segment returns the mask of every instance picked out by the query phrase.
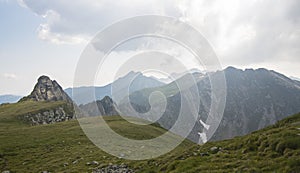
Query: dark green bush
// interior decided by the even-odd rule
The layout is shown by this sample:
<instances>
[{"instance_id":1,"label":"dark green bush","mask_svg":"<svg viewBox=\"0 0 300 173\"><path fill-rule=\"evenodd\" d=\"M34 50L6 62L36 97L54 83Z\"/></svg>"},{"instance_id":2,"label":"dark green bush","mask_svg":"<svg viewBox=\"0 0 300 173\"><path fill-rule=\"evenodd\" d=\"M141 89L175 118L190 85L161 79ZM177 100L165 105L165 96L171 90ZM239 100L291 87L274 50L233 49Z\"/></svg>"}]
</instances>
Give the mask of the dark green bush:
<instances>
[{"instance_id":1,"label":"dark green bush","mask_svg":"<svg viewBox=\"0 0 300 173\"><path fill-rule=\"evenodd\" d=\"M276 147L276 151L282 154L283 154L284 150L287 148L292 149L296 149L300 148L300 141L299 137L291 137L287 138L287 139L283 141L278 143Z\"/></svg>"},{"instance_id":2,"label":"dark green bush","mask_svg":"<svg viewBox=\"0 0 300 173\"><path fill-rule=\"evenodd\" d=\"M286 172L296 173L299 172L300 168L300 159L292 159L288 160L286 168Z\"/></svg>"}]
</instances>

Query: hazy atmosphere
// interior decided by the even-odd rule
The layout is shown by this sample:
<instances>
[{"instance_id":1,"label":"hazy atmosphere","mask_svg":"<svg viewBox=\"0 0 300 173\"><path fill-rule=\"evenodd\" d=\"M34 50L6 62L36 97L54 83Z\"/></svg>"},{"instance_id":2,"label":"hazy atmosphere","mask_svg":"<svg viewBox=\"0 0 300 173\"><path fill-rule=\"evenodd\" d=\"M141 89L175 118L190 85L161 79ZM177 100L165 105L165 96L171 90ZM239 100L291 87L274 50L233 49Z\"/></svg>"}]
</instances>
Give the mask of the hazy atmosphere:
<instances>
[{"instance_id":1,"label":"hazy atmosphere","mask_svg":"<svg viewBox=\"0 0 300 173\"><path fill-rule=\"evenodd\" d=\"M114 0L0 0L0 173L25 173L29 172L52 173L60 172L119 173L201 173L211 172L218 173L231 172L256 173L265 172L300 173L300 0Z\"/></svg>"},{"instance_id":2,"label":"hazy atmosphere","mask_svg":"<svg viewBox=\"0 0 300 173\"><path fill-rule=\"evenodd\" d=\"M8 94L25 95L30 92L38 76L45 74L59 81L64 88L72 86L74 73L76 65L82 51L93 36L108 25L125 18L147 14L164 15L178 18L198 29L207 39L215 50L223 68L234 66L242 69L263 67L277 71L286 75L300 78L300 63L299 59L300 51L300 0L289 0L285 1L273 0L237 1L238 0L220 1L216 0L210 1L196 0L176 1L170 0L162 1L158 0L144 1L131 0L113 1L105 0L101 1L85 0L68 1L52 0L37 1L33 0L0 0L0 57L1 61L0 76L0 94ZM134 51L129 46L113 52L114 58L110 64L117 64L126 56ZM100 86L112 82L108 76L95 84ZM187 63L190 68L194 68L193 62Z\"/></svg>"}]
</instances>

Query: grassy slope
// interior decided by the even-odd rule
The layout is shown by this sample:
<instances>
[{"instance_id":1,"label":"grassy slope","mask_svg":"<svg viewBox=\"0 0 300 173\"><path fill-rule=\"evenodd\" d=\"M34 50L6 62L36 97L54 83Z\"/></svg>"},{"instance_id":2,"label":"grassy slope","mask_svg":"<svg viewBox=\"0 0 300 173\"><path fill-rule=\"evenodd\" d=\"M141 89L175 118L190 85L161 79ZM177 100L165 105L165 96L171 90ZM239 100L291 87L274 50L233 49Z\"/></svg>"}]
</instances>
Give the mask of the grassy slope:
<instances>
[{"instance_id":1,"label":"grassy slope","mask_svg":"<svg viewBox=\"0 0 300 173\"><path fill-rule=\"evenodd\" d=\"M23 114L30 112L35 112L41 109L46 110L64 104L63 102L50 103L44 102L23 102L21 103L5 105L0 106L0 172L4 170L9 170L15 172L40 172L45 170L53 172L90 172L94 166L86 166L86 162L98 161L101 166L109 165L109 163L116 164L126 163L135 168L142 166L147 165L147 161L133 162L128 161L114 157L102 151L91 143L84 134L76 120L48 125L34 126L30 126L22 122L18 117ZM158 126L154 125L141 127L136 125L132 125L128 123L119 116L104 117L107 122L111 127L115 131L122 134L127 137L135 139L149 139L163 134L165 130ZM178 152L181 153L186 147L193 144L186 140L174 153ZM68 163L68 166L64 166L64 163ZM72 163L77 160L76 164Z\"/></svg>"},{"instance_id":2,"label":"grassy slope","mask_svg":"<svg viewBox=\"0 0 300 173\"><path fill-rule=\"evenodd\" d=\"M171 152L158 158L144 161L128 161L111 156L100 150L89 141L80 128L76 120L49 125L37 126L29 126L21 122L17 117L25 113L37 111L41 109L48 109L63 104L62 102L50 103L25 102L0 106L0 172L4 170L9 170L15 172L38 172L46 170L53 172L90 172L95 166L87 166L85 162L97 161L101 164L97 166L105 166L110 163L115 164L125 163L139 172L238 172L270 172L275 170L279 172L299 172L300 168L300 129L300 114L295 115L280 122L275 125L243 137L238 137L230 140L215 142L211 142L201 146L186 141L181 145ZM128 137L136 139L147 139L164 133L164 130L156 126L145 126L142 128L131 125L116 115L111 117L106 117L107 123L116 131ZM213 154L209 149L214 146L221 147L221 151ZM208 156L200 156L201 153L208 153ZM71 163L77 160L76 164ZM63 165L68 162L68 166Z\"/></svg>"},{"instance_id":3,"label":"grassy slope","mask_svg":"<svg viewBox=\"0 0 300 173\"><path fill-rule=\"evenodd\" d=\"M274 125L245 136L223 141L213 142L209 142L202 146L193 146L179 157L187 158L182 160L171 160L162 167L162 170L167 170L167 172L275 172L300 172L300 114L297 114L281 121ZM223 148L220 152L213 154L209 149L214 146ZM199 157L199 153L205 153L209 153L209 156Z\"/></svg>"}]
</instances>

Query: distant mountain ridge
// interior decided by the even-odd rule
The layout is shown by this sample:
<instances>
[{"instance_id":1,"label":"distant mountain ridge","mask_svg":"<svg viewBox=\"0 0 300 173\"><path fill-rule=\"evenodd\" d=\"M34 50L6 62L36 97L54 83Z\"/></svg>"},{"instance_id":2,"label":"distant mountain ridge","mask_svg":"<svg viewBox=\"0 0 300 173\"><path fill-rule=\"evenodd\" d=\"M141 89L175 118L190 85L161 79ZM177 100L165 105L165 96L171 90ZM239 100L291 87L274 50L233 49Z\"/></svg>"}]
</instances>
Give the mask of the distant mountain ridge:
<instances>
[{"instance_id":1,"label":"distant mountain ridge","mask_svg":"<svg viewBox=\"0 0 300 173\"><path fill-rule=\"evenodd\" d=\"M168 84L176 80L177 80L182 77L189 73L192 74L201 74L201 75L205 74L205 71L200 70L196 68L192 68L194 69L190 69L186 71L179 73L181 72L177 73L175 72L170 74L170 76L166 78L160 78L152 77L159 81L164 82L162 83Z\"/></svg>"},{"instance_id":2,"label":"distant mountain ridge","mask_svg":"<svg viewBox=\"0 0 300 173\"><path fill-rule=\"evenodd\" d=\"M17 102L21 97L22 99L22 96L15 95L11 95L7 94L9 95L0 95L0 104L7 103L13 103Z\"/></svg>"},{"instance_id":3,"label":"distant mountain ridge","mask_svg":"<svg viewBox=\"0 0 300 173\"><path fill-rule=\"evenodd\" d=\"M226 75L227 93L226 104L223 118L215 134L210 140L219 140L233 138L231 137L244 135L272 124L290 115L300 112L300 84L297 82L277 72L261 68L255 70L251 69L241 70L233 67L229 67L222 71ZM149 100L149 95L154 91L159 91L165 94L168 99L165 114L157 121L161 126L167 129L171 128L177 117L180 106L180 92L176 87L176 81L160 87L145 89L133 92L129 97L130 103L125 101L117 104L125 109L131 104L137 112L146 112L150 109ZM210 89L210 80L208 75L200 76L196 76L197 86L201 99L199 112L201 119L204 123L208 115L211 102ZM203 125L198 121L188 138L197 143L200 139L198 133L203 130ZM189 81L185 81L185 75L179 79L181 83L186 83L186 90L190 90L193 86L188 85ZM213 75L222 72L212 72ZM113 103L111 106L115 106ZM160 105L160 103L155 104Z\"/></svg>"},{"instance_id":4,"label":"distant mountain ridge","mask_svg":"<svg viewBox=\"0 0 300 173\"><path fill-rule=\"evenodd\" d=\"M121 95L128 92L127 90L129 89L129 93L143 89L148 88L156 87L164 85L164 83L159 81L154 78L145 76L140 72L133 72L133 71L107 85L100 87L88 86L84 87L70 88L65 89L65 91L78 105L81 104L86 104L94 101L103 99L106 96L112 97L111 93L112 93L113 90L115 96ZM129 88L127 87L130 86Z\"/></svg>"},{"instance_id":5,"label":"distant mountain ridge","mask_svg":"<svg viewBox=\"0 0 300 173\"><path fill-rule=\"evenodd\" d=\"M292 76L288 77L293 80L299 81L300 83L300 78L294 77Z\"/></svg>"},{"instance_id":6,"label":"distant mountain ridge","mask_svg":"<svg viewBox=\"0 0 300 173\"><path fill-rule=\"evenodd\" d=\"M261 68L255 70L251 69L241 70L233 67L229 67L222 71L210 72L210 76L220 73L224 73L226 77L227 91L226 105L223 118L218 129L211 140L221 140L243 135L262 128L268 125L273 124L289 115L300 112L300 83L274 71ZM150 109L149 96L153 91L159 91L165 95L167 99L167 108L163 115L157 122L166 129L170 129L177 118L180 107L180 96L181 92L189 91L196 86L190 84L190 82L186 75L166 85L150 77L146 77L140 73L136 73L132 72L109 85L109 90L117 86L117 95L116 100L108 96L96 101L85 104L79 106L84 114L92 116L99 115L117 115L120 107L126 108L130 103L137 112L146 112ZM44 101L54 102L59 101L66 102L69 106L73 105L73 101L56 81L46 76L41 76L30 95L21 99L20 102L33 101L39 102ZM197 88L201 98L199 113L203 122L207 119L211 101L211 90L209 75L196 72L192 74L197 84ZM51 123L53 118L50 116L59 116L60 118L56 117L55 122L64 121L75 117L69 113L67 118L64 118L66 114L62 113L55 115L55 112L66 112L66 110L60 111L63 107L45 111L41 114L30 115L31 118L35 118L34 122ZM195 142L201 141L198 133L202 131L204 126L198 121L188 138ZM129 91L129 102L120 98L124 97L129 84L131 84ZM184 83L183 91L179 91L176 82ZM156 105L161 105L160 100L156 100ZM79 92L79 98L86 95ZM95 105L99 108L94 110Z\"/></svg>"},{"instance_id":7,"label":"distant mountain ridge","mask_svg":"<svg viewBox=\"0 0 300 173\"><path fill-rule=\"evenodd\" d=\"M103 98L103 99L83 105L80 105L79 107L83 112L85 114L91 116L97 116L101 115L105 116L109 115L119 115L119 114L116 109L117 106L115 104L112 99L108 96L107 96Z\"/></svg>"},{"instance_id":8,"label":"distant mountain ridge","mask_svg":"<svg viewBox=\"0 0 300 173\"><path fill-rule=\"evenodd\" d=\"M261 68L256 70L251 69L241 70L232 67L226 69L225 72L227 84L227 100L224 115L220 125L213 138L213 139L217 140L231 138L235 136L241 136L275 123L287 116L300 112L300 85L287 77L275 71Z\"/></svg>"}]
</instances>

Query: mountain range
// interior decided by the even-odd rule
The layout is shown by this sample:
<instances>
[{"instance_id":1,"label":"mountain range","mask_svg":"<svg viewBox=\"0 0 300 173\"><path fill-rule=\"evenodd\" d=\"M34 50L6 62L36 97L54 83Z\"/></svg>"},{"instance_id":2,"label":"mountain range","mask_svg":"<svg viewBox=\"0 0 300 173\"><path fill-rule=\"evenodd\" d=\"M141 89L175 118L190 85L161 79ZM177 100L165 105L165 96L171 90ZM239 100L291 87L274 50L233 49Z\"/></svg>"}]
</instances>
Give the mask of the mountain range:
<instances>
[{"instance_id":1,"label":"mountain range","mask_svg":"<svg viewBox=\"0 0 300 173\"><path fill-rule=\"evenodd\" d=\"M85 87L68 88L64 90L78 105L81 104L86 104L96 100L100 100L107 96L111 97L113 92L115 97L116 96L125 93L129 92L130 93L146 88L149 88L156 87L164 85L164 83L152 77L148 77L139 72L133 72L133 71L107 85L100 87L89 86Z\"/></svg>"},{"instance_id":2,"label":"mountain range","mask_svg":"<svg viewBox=\"0 0 300 173\"><path fill-rule=\"evenodd\" d=\"M159 157L146 160L128 160L113 156L99 148L89 140L76 120L71 120L53 124L45 125L31 126L20 118L32 113L43 112L47 109L51 109L61 104L61 101L25 101L12 104L6 104L0 105L0 172L4 173L15 172L91 172L95 173L104 172L126 172L131 173L148 172L168 172L177 173L188 172L192 173L205 172L214 172L218 173L229 172L283 172L298 173L300 169L300 114L293 115L278 122L274 125L241 137L236 137L229 140L208 142L202 145L199 145L186 140L173 150ZM154 138L166 133L166 130L157 125L144 125L140 126L134 123L130 123L119 116L104 116L105 122L99 123L99 126L109 125L116 133L128 138L138 140L146 140ZM100 139L100 140L109 141L109 137ZM124 154L130 154L126 148ZM137 146L130 146L133 148Z\"/></svg>"},{"instance_id":3,"label":"mountain range","mask_svg":"<svg viewBox=\"0 0 300 173\"><path fill-rule=\"evenodd\" d=\"M256 70L251 69L241 70L233 67L229 67L222 71L226 75L227 91L226 103L223 117L217 130L211 140L220 140L232 138L236 136L241 136L275 123L289 115L300 112L300 86L298 82L274 71L261 68ZM192 90L193 86L189 86L188 77L184 76L175 81L163 86L145 89L133 92L129 95L129 99L117 100L113 99L110 105L114 108L105 108L112 110L125 109L129 107L129 103L138 112L142 114L148 111L151 107L149 101L149 95L155 91L160 91L166 96L167 100L166 110L161 118L157 122L166 129L170 129L176 120L180 109L180 92L186 91L180 91L176 86L176 82L185 83L186 87L185 90ZM209 76L197 73L192 73L197 82L197 87L201 98L201 102L199 110L199 114L204 122L208 117L211 101L211 89ZM203 131L204 126L198 120L188 139L198 143L201 139L198 133ZM156 100L156 105L161 105L160 100ZM87 110L87 105L80 108ZM95 111L90 114L95 116ZM101 114L105 114L102 110ZM117 104L113 101L118 102ZM145 118L141 116L140 118Z\"/></svg>"},{"instance_id":4,"label":"mountain range","mask_svg":"<svg viewBox=\"0 0 300 173\"><path fill-rule=\"evenodd\" d=\"M300 82L300 78L294 77L292 76L288 77L293 80L298 81Z\"/></svg>"},{"instance_id":5,"label":"mountain range","mask_svg":"<svg viewBox=\"0 0 300 173\"><path fill-rule=\"evenodd\" d=\"M201 121L198 120L188 138L197 143L203 140L198 134L204 131L205 125L202 124L208 119L211 103L211 94L210 77L220 73L224 73L227 87L227 92L226 103L223 117L220 124L211 140L220 140L232 138L236 136L241 136L275 123L289 115L300 112L300 86L299 82L291 79L277 72L261 68L256 70L250 69L242 70L232 67L228 67L222 71L212 72L204 74L198 71L194 71L179 78L171 83L165 84L152 77L148 77L138 72L131 72L123 77L110 84L103 87L81 87L73 89L69 88L64 91L58 83L45 76L40 77L31 94L21 99L20 102L29 101L43 101L52 102L59 101L65 103L63 106L39 114L39 113L28 116L32 124L46 124L63 121L74 118L73 106L74 102L80 105L75 109L80 109L83 114L87 116L108 115L115 115L120 114L120 108L126 111L130 105L141 115L150 110L149 96L156 90L165 95L166 100L166 109L161 116L156 122L166 129L170 129L176 121L179 113L181 100L180 93L189 91L192 92L196 87L201 99L198 113L201 117ZM93 101L92 97L86 95L95 89L96 101ZM196 82L196 86L191 84L189 75L192 75ZM154 106L161 106L163 100L157 99ZM137 118L143 118L151 121L151 117L145 117L137 115ZM72 90L76 90L73 98L70 97ZM179 89L177 85L179 83L183 84L183 88ZM112 89L116 89L116 94L111 95ZM132 116L130 113L126 116Z\"/></svg>"},{"instance_id":6,"label":"mountain range","mask_svg":"<svg viewBox=\"0 0 300 173\"><path fill-rule=\"evenodd\" d=\"M14 95L0 95L0 104L7 103L13 103L17 102L21 97L22 99L22 96Z\"/></svg>"}]
</instances>

